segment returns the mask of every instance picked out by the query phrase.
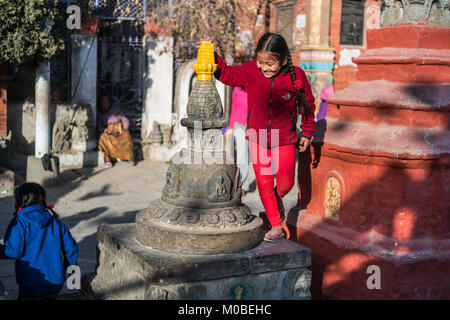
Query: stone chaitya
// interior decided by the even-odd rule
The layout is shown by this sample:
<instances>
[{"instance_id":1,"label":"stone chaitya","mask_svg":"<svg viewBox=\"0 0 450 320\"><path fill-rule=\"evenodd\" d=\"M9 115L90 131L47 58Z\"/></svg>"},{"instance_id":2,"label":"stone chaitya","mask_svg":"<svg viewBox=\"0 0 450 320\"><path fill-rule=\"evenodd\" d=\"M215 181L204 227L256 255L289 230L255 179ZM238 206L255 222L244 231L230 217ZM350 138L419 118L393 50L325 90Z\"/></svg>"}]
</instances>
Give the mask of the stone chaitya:
<instances>
[{"instance_id":1,"label":"stone chaitya","mask_svg":"<svg viewBox=\"0 0 450 320\"><path fill-rule=\"evenodd\" d=\"M136 220L137 240L142 244L159 250L189 254L212 254L238 252L252 248L262 241L262 220L252 215L250 209L241 202L241 184L239 171L232 156L223 151L222 128L227 126L228 122L223 116L223 108L217 91L212 76L217 67L214 63L214 52L211 42L202 42L194 69L197 73L197 80L187 105L187 118L181 119L181 124L187 128L189 141L187 147L172 157L166 175L166 181L161 198L150 204L149 208L138 213Z\"/></svg>"}]
</instances>

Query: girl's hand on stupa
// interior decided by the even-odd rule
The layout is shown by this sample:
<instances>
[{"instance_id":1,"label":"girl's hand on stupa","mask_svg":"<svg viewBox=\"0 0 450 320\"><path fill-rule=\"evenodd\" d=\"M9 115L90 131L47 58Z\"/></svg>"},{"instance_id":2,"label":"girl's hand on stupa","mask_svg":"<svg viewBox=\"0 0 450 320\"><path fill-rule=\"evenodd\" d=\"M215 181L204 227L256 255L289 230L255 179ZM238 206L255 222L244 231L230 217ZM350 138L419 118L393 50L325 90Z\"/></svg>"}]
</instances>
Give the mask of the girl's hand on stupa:
<instances>
[{"instance_id":1,"label":"girl's hand on stupa","mask_svg":"<svg viewBox=\"0 0 450 320\"><path fill-rule=\"evenodd\" d=\"M196 48L198 49L200 46L202 41L208 41L212 42L213 46L214 44L214 40L210 38L202 38L201 40L196 42Z\"/></svg>"}]
</instances>

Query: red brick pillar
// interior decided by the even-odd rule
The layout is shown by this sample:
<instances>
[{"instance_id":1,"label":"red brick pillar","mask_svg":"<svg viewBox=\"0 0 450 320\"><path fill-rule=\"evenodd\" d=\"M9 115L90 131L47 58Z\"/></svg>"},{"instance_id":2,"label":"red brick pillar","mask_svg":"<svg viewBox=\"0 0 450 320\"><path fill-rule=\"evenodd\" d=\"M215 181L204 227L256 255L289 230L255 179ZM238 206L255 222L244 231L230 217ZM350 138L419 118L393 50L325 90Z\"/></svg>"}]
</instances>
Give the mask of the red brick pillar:
<instances>
[{"instance_id":1,"label":"red brick pillar","mask_svg":"<svg viewBox=\"0 0 450 320\"><path fill-rule=\"evenodd\" d=\"M6 65L0 62L0 136L3 137L7 136L7 100L6 79Z\"/></svg>"},{"instance_id":2,"label":"red brick pillar","mask_svg":"<svg viewBox=\"0 0 450 320\"><path fill-rule=\"evenodd\" d=\"M297 241L312 249L313 298L354 299L450 299L450 280L448 273L450 262L450 143L450 27L413 24L401 24L367 31L367 51L353 60L358 66L357 81L328 99L327 128L318 166L311 170L311 192L307 210L300 211L297 226ZM372 276L379 271L380 288L372 287L376 282Z\"/></svg>"}]
</instances>

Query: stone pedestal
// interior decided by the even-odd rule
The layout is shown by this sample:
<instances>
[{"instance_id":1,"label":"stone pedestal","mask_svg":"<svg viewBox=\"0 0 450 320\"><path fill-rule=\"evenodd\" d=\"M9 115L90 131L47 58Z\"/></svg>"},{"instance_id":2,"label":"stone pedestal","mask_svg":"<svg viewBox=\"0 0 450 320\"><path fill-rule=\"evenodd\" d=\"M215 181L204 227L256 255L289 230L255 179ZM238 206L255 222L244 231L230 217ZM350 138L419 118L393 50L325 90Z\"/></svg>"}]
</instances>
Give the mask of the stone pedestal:
<instances>
[{"instance_id":1,"label":"stone pedestal","mask_svg":"<svg viewBox=\"0 0 450 320\"><path fill-rule=\"evenodd\" d=\"M34 182L40 184L45 187L51 187L56 186L59 182L59 165L55 162L55 158L50 159L51 170L45 170L43 163L42 158L37 158L34 156L28 156L27 159L26 182Z\"/></svg>"},{"instance_id":2,"label":"stone pedestal","mask_svg":"<svg viewBox=\"0 0 450 320\"><path fill-rule=\"evenodd\" d=\"M311 272L307 268L311 263L311 253L309 249L288 240L282 240L275 244L264 242L253 249L233 254L207 255L191 255L168 253L143 246L135 240L135 224L121 224L123 225L100 226L97 233L99 254L96 275L88 274L82 277L82 290L85 297L93 299L156 300L171 300L186 299L205 300L209 299L226 300L263 299L310 299Z\"/></svg>"}]
</instances>

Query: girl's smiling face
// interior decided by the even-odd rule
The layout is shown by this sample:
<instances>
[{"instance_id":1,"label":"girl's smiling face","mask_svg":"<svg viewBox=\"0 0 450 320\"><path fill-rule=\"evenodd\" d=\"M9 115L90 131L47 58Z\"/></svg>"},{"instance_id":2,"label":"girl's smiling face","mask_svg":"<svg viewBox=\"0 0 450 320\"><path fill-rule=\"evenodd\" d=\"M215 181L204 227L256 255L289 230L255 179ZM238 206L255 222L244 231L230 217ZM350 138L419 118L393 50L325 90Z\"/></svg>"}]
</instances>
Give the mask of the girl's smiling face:
<instances>
[{"instance_id":1,"label":"girl's smiling face","mask_svg":"<svg viewBox=\"0 0 450 320\"><path fill-rule=\"evenodd\" d=\"M263 74L266 78L271 78L275 76L287 62L287 59L284 59L283 63L280 63L280 62L276 57L265 52L258 52L256 57L257 65L258 68Z\"/></svg>"}]
</instances>

